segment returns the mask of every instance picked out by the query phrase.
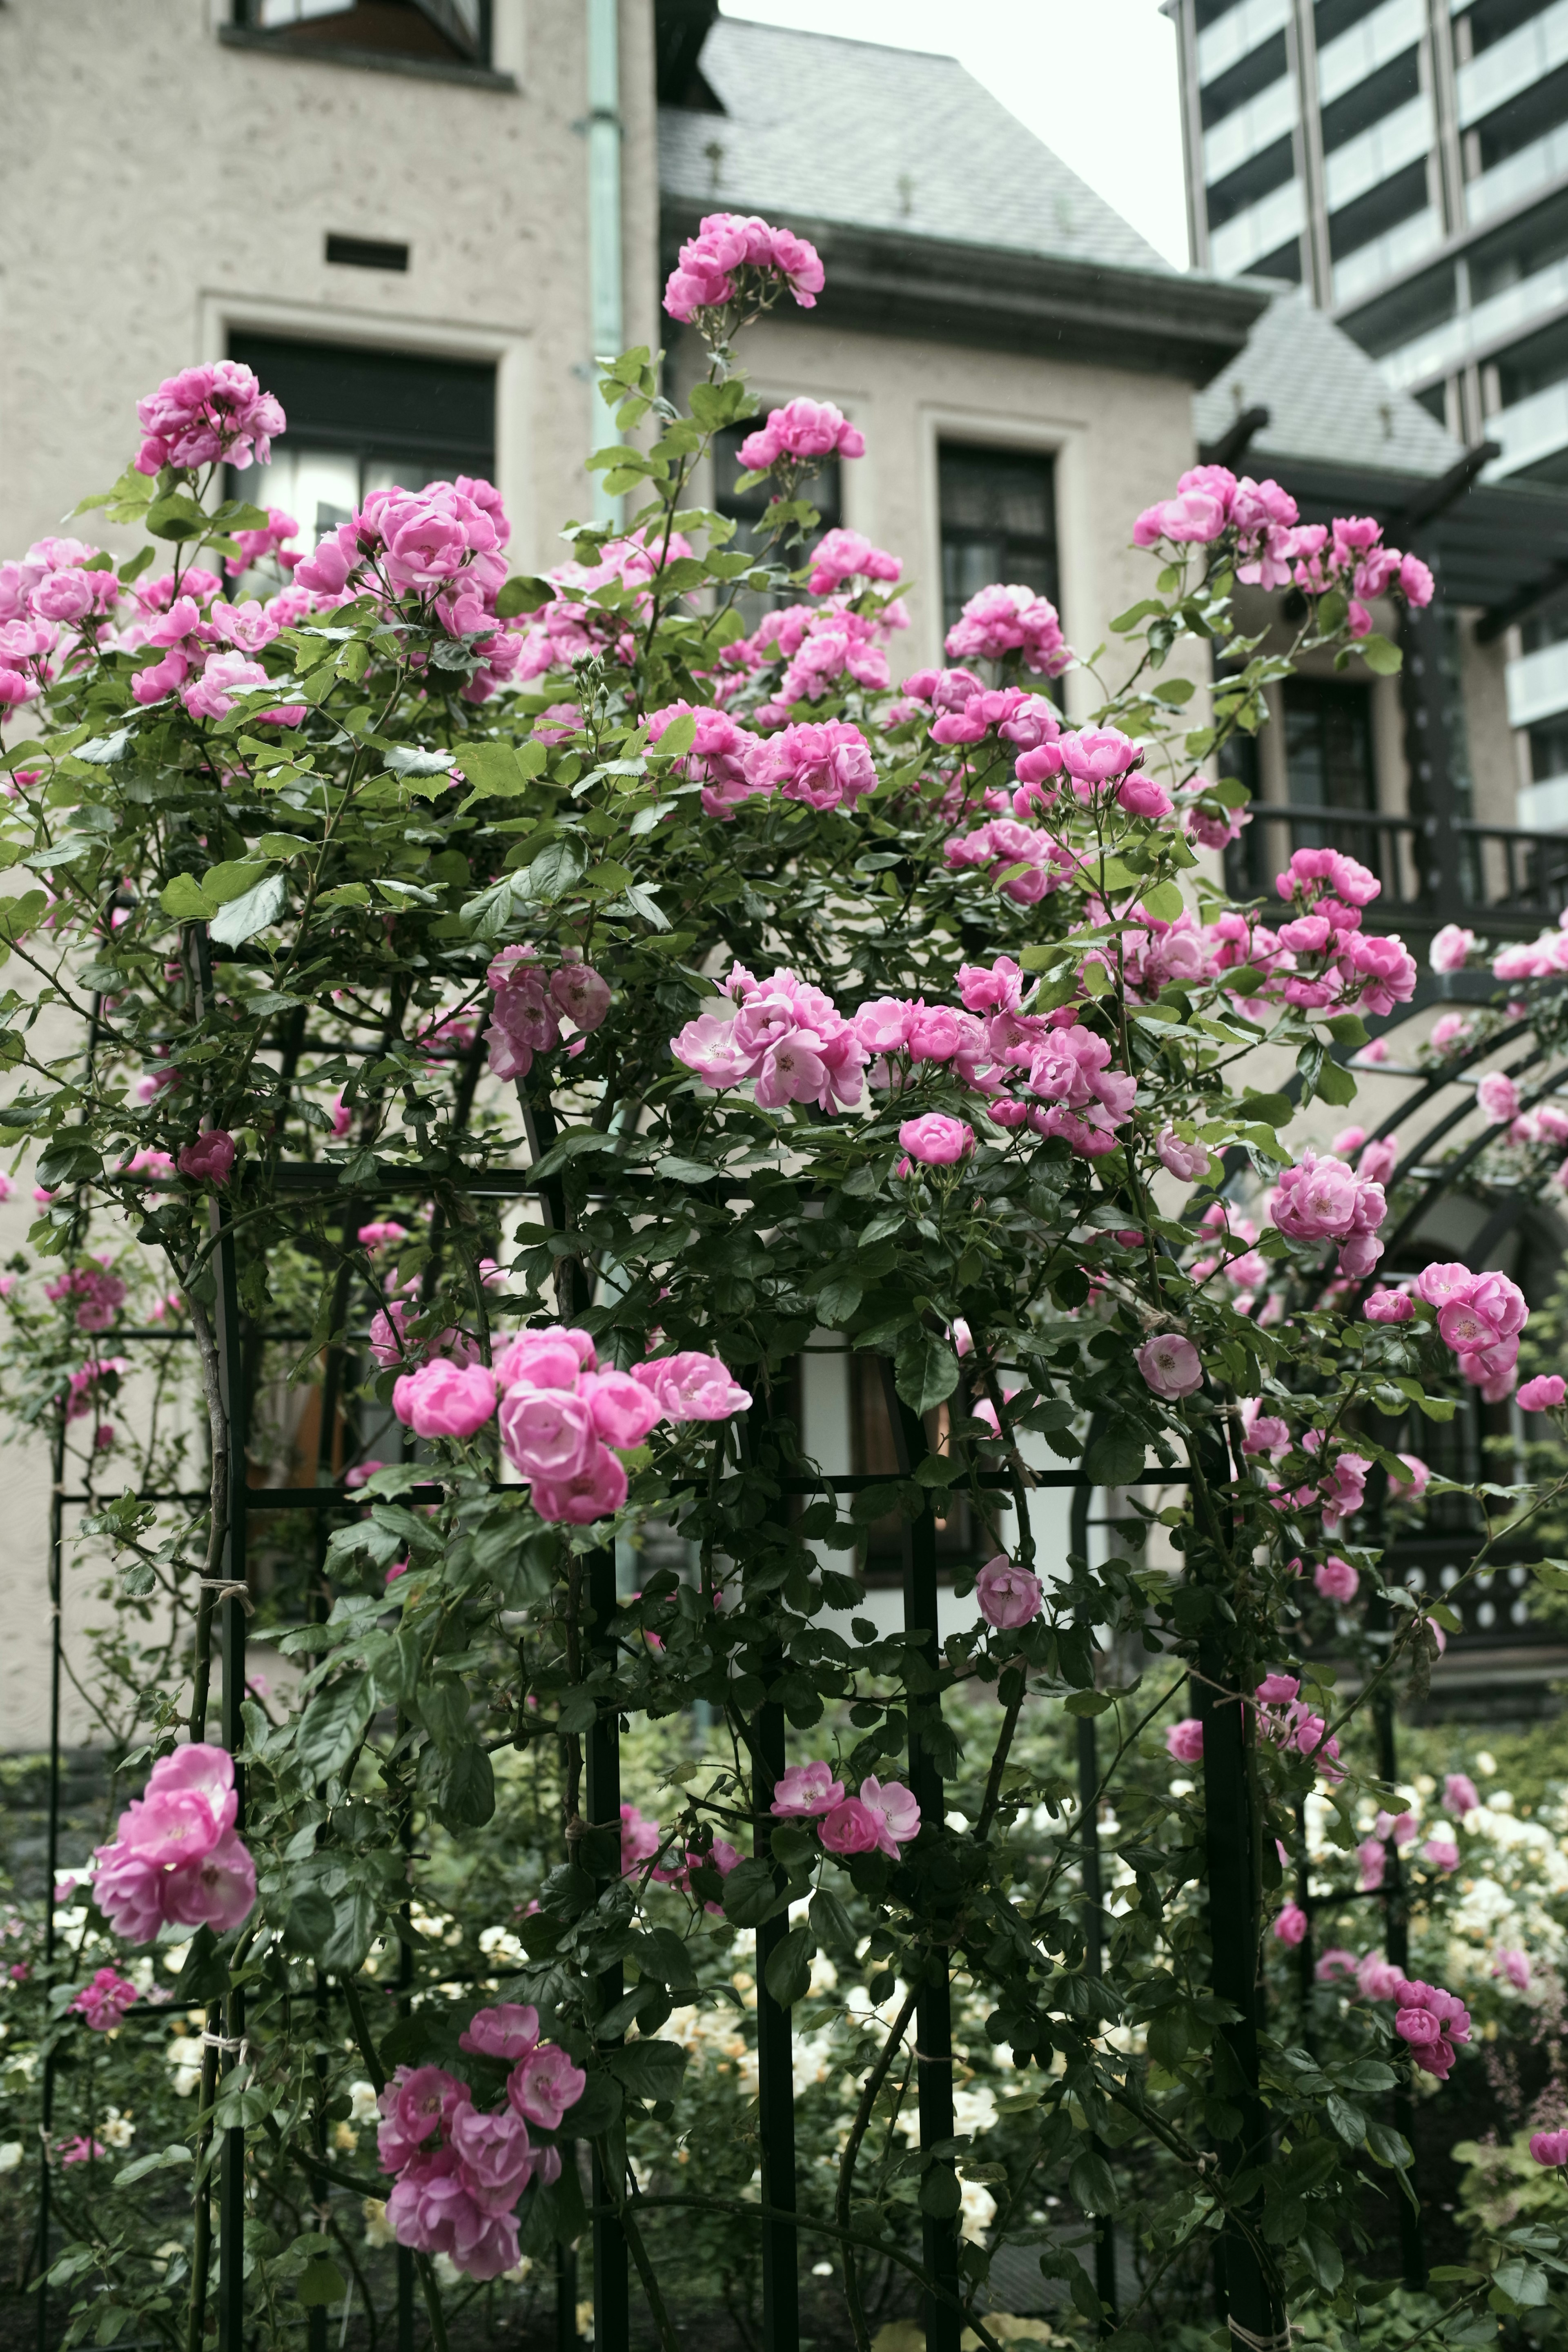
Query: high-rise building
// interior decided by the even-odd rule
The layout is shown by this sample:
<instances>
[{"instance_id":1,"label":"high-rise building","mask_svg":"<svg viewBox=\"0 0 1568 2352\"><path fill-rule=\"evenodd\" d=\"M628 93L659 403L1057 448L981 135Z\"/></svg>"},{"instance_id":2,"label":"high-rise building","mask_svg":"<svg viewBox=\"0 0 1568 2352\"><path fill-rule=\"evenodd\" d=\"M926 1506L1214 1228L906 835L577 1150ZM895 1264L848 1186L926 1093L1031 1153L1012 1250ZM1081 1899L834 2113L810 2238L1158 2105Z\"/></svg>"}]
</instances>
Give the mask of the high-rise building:
<instances>
[{"instance_id":1,"label":"high-rise building","mask_svg":"<svg viewBox=\"0 0 1568 2352\"><path fill-rule=\"evenodd\" d=\"M1179 30L1192 255L1199 268L1295 281L1373 358L1390 385L1410 394L1465 443L1497 445L1478 476L1481 484L1568 486L1568 0L1163 0ZM1519 820L1556 829L1568 821L1568 572L1544 574L1532 607L1509 614L1508 716L1528 742Z\"/></svg>"}]
</instances>

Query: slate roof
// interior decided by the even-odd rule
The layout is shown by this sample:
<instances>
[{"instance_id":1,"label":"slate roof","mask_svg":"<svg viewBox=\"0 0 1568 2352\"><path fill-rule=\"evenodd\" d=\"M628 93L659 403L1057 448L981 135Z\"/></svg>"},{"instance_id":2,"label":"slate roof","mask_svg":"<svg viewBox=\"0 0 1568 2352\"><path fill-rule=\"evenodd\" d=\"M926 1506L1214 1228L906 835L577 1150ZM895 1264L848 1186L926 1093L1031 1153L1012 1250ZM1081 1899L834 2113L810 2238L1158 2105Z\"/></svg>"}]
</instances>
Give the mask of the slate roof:
<instances>
[{"instance_id":1,"label":"slate roof","mask_svg":"<svg viewBox=\"0 0 1568 2352\"><path fill-rule=\"evenodd\" d=\"M753 210L784 220L827 222L1176 277L1158 252L952 58L720 17L701 49L700 72L726 110L722 115L667 107L659 110L660 185L664 194L710 210Z\"/></svg>"},{"instance_id":2,"label":"slate roof","mask_svg":"<svg viewBox=\"0 0 1568 2352\"><path fill-rule=\"evenodd\" d=\"M1360 345L1311 304L1302 289L1284 289L1256 321L1245 347L1194 398L1194 419L1199 443L1216 443L1241 411L1258 404L1270 410L1270 422L1248 445L1246 464L1256 474L1266 460L1289 458L1430 478L1446 473L1464 457L1464 446L1410 395L1393 387Z\"/></svg>"}]
</instances>

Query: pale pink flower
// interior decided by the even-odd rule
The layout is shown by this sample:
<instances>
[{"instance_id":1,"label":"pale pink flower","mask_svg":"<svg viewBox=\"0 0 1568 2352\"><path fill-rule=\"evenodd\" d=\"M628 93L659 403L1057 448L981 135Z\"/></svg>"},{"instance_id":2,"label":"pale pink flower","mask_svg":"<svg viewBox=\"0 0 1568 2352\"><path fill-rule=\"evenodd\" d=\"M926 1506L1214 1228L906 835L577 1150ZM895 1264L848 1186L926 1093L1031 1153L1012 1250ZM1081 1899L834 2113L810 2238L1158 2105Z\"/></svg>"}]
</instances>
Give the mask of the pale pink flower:
<instances>
[{"instance_id":1,"label":"pale pink flower","mask_svg":"<svg viewBox=\"0 0 1568 2352\"><path fill-rule=\"evenodd\" d=\"M1167 1751L1174 1760L1185 1764L1193 1764L1201 1761L1204 1750L1204 1731L1201 1720L1195 1717L1186 1717L1168 1727L1164 1736Z\"/></svg>"},{"instance_id":2,"label":"pale pink flower","mask_svg":"<svg viewBox=\"0 0 1568 2352\"><path fill-rule=\"evenodd\" d=\"M1463 969L1477 945L1476 934L1467 929L1453 922L1443 926L1434 937L1429 950L1429 965L1435 972L1450 973Z\"/></svg>"},{"instance_id":3,"label":"pale pink flower","mask_svg":"<svg viewBox=\"0 0 1568 2352\"><path fill-rule=\"evenodd\" d=\"M556 1523L588 1525L618 1510L626 1501L628 1485L626 1474L614 1454L596 1443L584 1465L568 1477L533 1478L530 1500L541 1518Z\"/></svg>"},{"instance_id":4,"label":"pale pink flower","mask_svg":"<svg viewBox=\"0 0 1568 2352\"><path fill-rule=\"evenodd\" d=\"M722 1420L751 1406L752 1396L734 1381L728 1369L718 1357L689 1349L667 1358L655 1359L634 1367L632 1377L653 1392L668 1419L675 1422Z\"/></svg>"},{"instance_id":5,"label":"pale pink flower","mask_svg":"<svg viewBox=\"0 0 1568 2352\"><path fill-rule=\"evenodd\" d=\"M1173 1128L1167 1124L1155 1139L1155 1151L1168 1171L1186 1182L1201 1181L1210 1172L1211 1158L1206 1147L1195 1142L1188 1143L1177 1137Z\"/></svg>"},{"instance_id":6,"label":"pale pink flower","mask_svg":"<svg viewBox=\"0 0 1568 2352\"><path fill-rule=\"evenodd\" d=\"M1289 1947L1297 1947L1305 1939L1309 1926L1308 1915L1298 1903L1291 1901L1283 1906L1273 1924L1272 1933L1277 1939Z\"/></svg>"},{"instance_id":7,"label":"pale pink flower","mask_svg":"<svg viewBox=\"0 0 1568 2352\"><path fill-rule=\"evenodd\" d=\"M1339 1602L1347 1602L1353 1599L1359 1588L1359 1578L1356 1570L1351 1564L1335 1556L1329 1556L1314 1571L1314 1583L1321 1595Z\"/></svg>"},{"instance_id":8,"label":"pale pink flower","mask_svg":"<svg viewBox=\"0 0 1568 2352\"><path fill-rule=\"evenodd\" d=\"M1505 1073L1493 1070L1481 1078L1477 1088L1478 1107L1489 1124L1498 1125L1510 1123L1520 1115L1520 1097L1515 1082Z\"/></svg>"},{"instance_id":9,"label":"pale pink flower","mask_svg":"<svg viewBox=\"0 0 1568 2352\"><path fill-rule=\"evenodd\" d=\"M582 1374L577 1393L587 1402L595 1433L608 1446L618 1449L632 1449L641 1444L665 1412L659 1399L629 1373L611 1370Z\"/></svg>"},{"instance_id":10,"label":"pale pink flower","mask_svg":"<svg viewBox=\"0 0 1568 2352\"><path fill-rule=\"evenodd\" d=\"M982 1615L990 1625L1000 1630L1014 1630L1031 1622L1041 1613L1044 1603L1043 1587L1036 1575L1008 1560L1005 1555L996 1555L979 1570L976 1580L976 1601Z\"/></svg>"},{"instance_id":11,"label":"pale pink flower","mask_svg":"<svg viewBox=\"0 0 1568 2352\"><path fill-rule=\"evenodd\" d=\"M1521 1991L1528 1990L1531 1980L1531 1968L1528 1956L1521 1949L1500 1948L1495 1958L1493 1974L1501 1977L1516 1990Z\"/></svg>"},{"instance_id":12,"label":"pale pink flower","mask_svg":"<svg viewBox=\"0 0 1568 2352\"><path fill-rule=\"evenodd\" d=\"M825 1761L814 1759L803 1765L787 1768L776 1780L770 1810L775 1815L792 1818L813 1818L826 1812L843 1801L843 1784L832 1777L831 1767Z\"/></svg>"},{"instance_id":13,"label":"pale pink flower","mask_svg":"<svg viewBox=\"0 0 1568 2352\"><path fill-rule=\"evenodd\" d=\"M205 1130L194 1142L182 1147L177 1156L178 1171L195 1181L221 1184L226 1181L234 1165L236 1148L233 1137L221 1128Z\"/></svg>"},{"instance_id":14,"label":"pale pink flower","mask_svg":"<svg viewBox=\"0 0 1568 2352\"><path fill-rule=\"evenodd\" d=\"M1568 1385L1561 1375L1546 1374L1537 1376L1521 1386L1518 1391L1518 1401L1522 1411L1536 1413L1562 1408L1568 1394Z\"/></svg>"},{"instance_id":15,"label":"pale pink flower","mask_svg":"<svg viewBox=\"0 0 1568 2352\"><path fill-rule=\"evenodd\" d=\"M942 1113L930 1112L901 1123L898 1139L902 1149L923 1164L944 1166L956 1164L975 1149L974 1129L966 1122Z\"/></svg>"},{"instance_id":16,"label":"pale pink flower","mask_svg":"<svg viewBox=\"0 0 1568 2352\"><path fill-rule=\"evenodd\" d=\"M1173 1402L1190 1396L1203 1386L1204 1373L1201 1360L1193 1341L1177 1333L1158 1333L1150 1338L1135 1353L1135 1360L1149 1388L1163 1400Z\"/></svg>"},{"instance_id":17,"label":"pale pink flower","mask_svg":"<svg viewBox=\"0 0 1568 2352\"><path fill-rule=\"evenodd\" d=\"M531 2006L504 2003L477 2010L466 2029L459 2034L459 2046L467 2052L498 2057L515 2063L526 2057L537 2044L539 2023L537 2010Z\"/></svg>"},{"instance_id":18,"label":"pale pink flower","mask_svg":"<svg viewBox=\"0 0 1568 2352\"><path fill-rule=\"evenodd\" d=\"M537 1388L520 1381L507 1390L500 1404L500 1423L502 1450L526 1479L561 1481L574 1478L584 1467L597 1444L590 1402L557 1388Z\"/></svg>"},{"instance_id":19,"label":"pale pink flower","mask_svg":"<svg viewBox=\"0 0 1568 2352\"><path fill-rule=\"evenodd\" d=\"M507 2084L509 2103L528 2121L545 2130L557 2130L565 2114L582 2098L587 2076L557 2044L542 2043L514 2068Z\"/></svg>"},{"instance_id":20,"label":"pale pink flower","mask_svg":"<svg viewBox=\"0 0 1568 2352\"><path fill-rule=\"evenodd\" d=\"M465 1439L474 1434L496 1412L495 1375L478 1363L460 1367L444 1358L437 1358L397 1381L394 1401L396 1416L413 1427L416 1436Z\"/></svg>"}]
</instances>

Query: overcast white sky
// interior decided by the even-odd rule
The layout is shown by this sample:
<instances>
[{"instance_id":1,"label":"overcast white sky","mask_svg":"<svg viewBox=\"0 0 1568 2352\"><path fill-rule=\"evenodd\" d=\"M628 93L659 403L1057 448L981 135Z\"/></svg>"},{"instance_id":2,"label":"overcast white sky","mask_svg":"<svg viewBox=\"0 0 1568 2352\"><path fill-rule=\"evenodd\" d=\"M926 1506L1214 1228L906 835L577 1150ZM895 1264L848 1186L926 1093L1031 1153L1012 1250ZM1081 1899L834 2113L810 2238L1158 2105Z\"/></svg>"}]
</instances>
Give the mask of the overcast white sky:
<instances>
[{"instance_id":1,"label":"overcast white sky","mask_svg":"<svg viewBox=\"0 0 1568 2352\"><path fill-rule=\"evenodd\" d=\"M956 55L969 70L1178 268L1188 263L1174 28L1152 0L721 0L723 14L796 28Z\"/></svg>"}]
</instances>

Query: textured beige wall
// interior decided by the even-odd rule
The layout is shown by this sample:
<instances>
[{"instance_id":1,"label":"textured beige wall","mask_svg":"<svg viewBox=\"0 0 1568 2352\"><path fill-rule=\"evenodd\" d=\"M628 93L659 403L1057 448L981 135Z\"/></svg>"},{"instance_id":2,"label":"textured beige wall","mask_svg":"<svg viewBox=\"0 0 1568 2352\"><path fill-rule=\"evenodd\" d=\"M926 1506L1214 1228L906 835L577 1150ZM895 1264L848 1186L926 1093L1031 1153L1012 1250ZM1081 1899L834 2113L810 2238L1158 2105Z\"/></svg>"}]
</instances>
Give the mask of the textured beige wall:
<instances>
[{"instance_id":1,"label":"textured beige wall","mask_svg":"<svg viewBox=\"0 0 1568 2352\"><path fill-rule=\"evenodd\" d=\"M772 314L742 338L739 353L756 391L770 401L803 394L836 401L866 433L867 456L843 466L845 520L900 557L914 585L906 598L913 625L894 645L895 675L941 659L941 582L936 452L942 439L1055 452L1063 625L1071 644L1088 653L1103 639L1108 620L1151 589L1151 559L1131 548L1131 521L1142 508L1168 494L1194 455L1191 387L1176 379L903 338L826 330L786 312ZM700 368L700 350L689 334L674 347L678 377L683 386ZM1068 677L1068 708L1085 712L1100 699L1090 679ZM1114 639L1106 672L1112 682L1121 675Z\"/></svg>"},{"instance_id":2,"label":"textured beige wall","mask_svg":"<svg viewBox=\"0 0 1568 2352\"><path fill-rule=\"evenodd\" d=\"M0 550L12 554L58 524L82 492L110 481L135 449L134 397L193 360L221 356L230 325L497 359L499 480L513 516L519 563L554 560L562 516L587 510L591 492L580 461L603 434L604 412L588 377L584 11L579 0L495 0L497 61L518 76L515 92L259 54L217 42L226 0L12 0L0 10L0 215L7 228L0 268ZM653 337L657 225L650 0L622 0L624 156L628 341ZM406 276L326 264L328 230L409 243Z\"/></svg>"}]
</instances>

